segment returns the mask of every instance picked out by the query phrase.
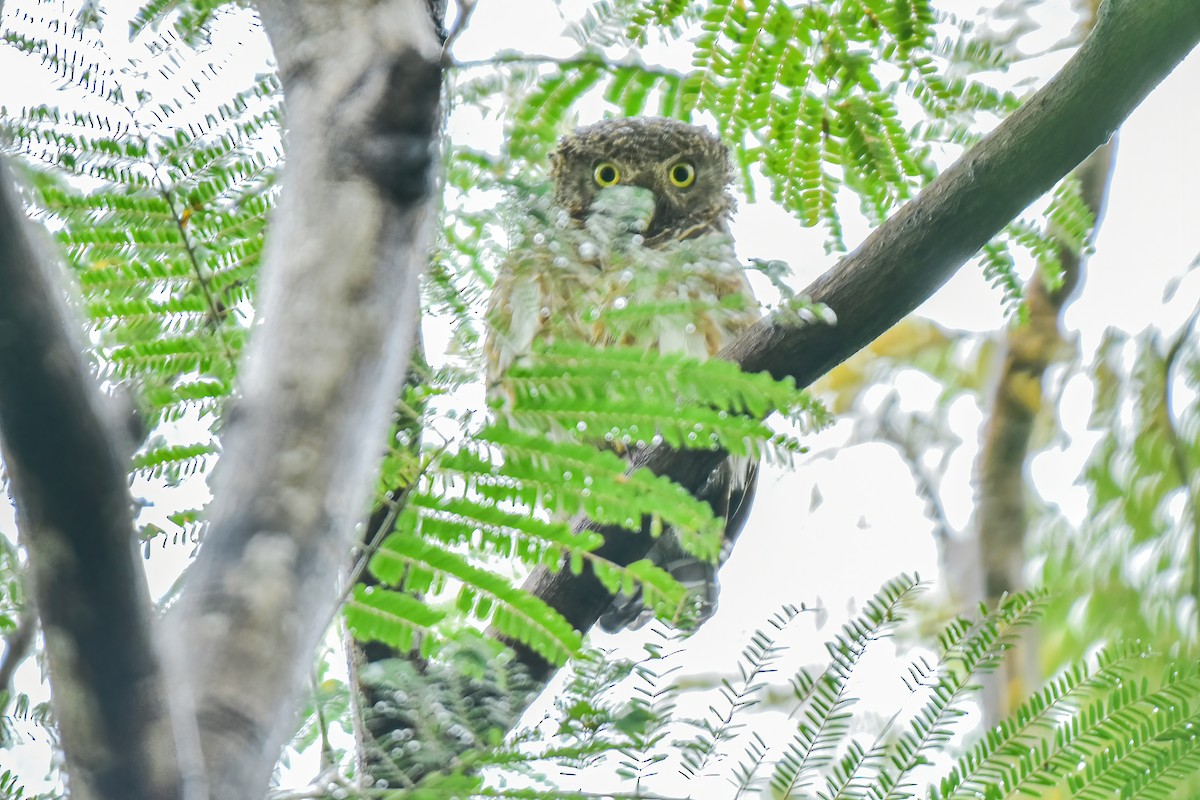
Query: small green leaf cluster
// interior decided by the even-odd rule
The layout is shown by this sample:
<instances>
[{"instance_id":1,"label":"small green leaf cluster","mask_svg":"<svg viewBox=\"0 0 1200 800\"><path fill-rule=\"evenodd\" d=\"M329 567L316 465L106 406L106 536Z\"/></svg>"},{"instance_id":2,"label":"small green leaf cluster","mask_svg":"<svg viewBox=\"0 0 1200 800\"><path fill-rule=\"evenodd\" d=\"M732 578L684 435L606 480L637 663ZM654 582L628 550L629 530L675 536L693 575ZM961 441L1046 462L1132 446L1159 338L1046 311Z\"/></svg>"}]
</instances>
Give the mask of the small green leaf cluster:
<instances>
[{"instance_id":1,"label":"small green leaf cluster","mask_svg":"<svg viewBox=\"0 0 1200 800\"><path fill-rule=\"evenodd\" d=\"M16 691L0 691L0 748L8 749L17 744L32 740L47 740L54 744L58 742L57 727L48 701L34 702L27 693Z\"/></svg>"},{"instance_id":2,"label":"small green leaf cluster","mask_svg":"<svg viewBox=\"0 0 1200 800\"><path fill-rule=\"evenodd\" d=\"M21 800L27 797L24 791L23 785L19 783L19 776L7 769L0 772L0 796L8 800Z\"/></svg>"},{"instance_id":3,"label":"small green leaf cluster","mask_svg":"<svg viewBox=\"0 0 1200 800\"><path fill-rule=\"evenodd\" d=\"M130 23L130 32L132 37L169 19L173 29L182 39L193 45L202 43L210 26L221 9L234 5L246 6L250 4L244 0L146 0L137 11Z\"/></svg>"},{"instance_id":4,"label":"small green leaf cluster","mask_svg":"<svg viewBox=\"0 0 1200 800\"><path fill-rule=\"evenodd\" d=\"M1140 644L1101 649L1090 661L1072 664L949 763L943 758L965 732L963 722L981 677L997 667L1022 631L1042 615L1048 598L1037 592L1006 597L997 608L951 621L938 637L936 659L918 658L899 676L917 703L911 712L897 713L871 731L852 714L864 657L905 620L924 585L914 577L902 576L889 582L826 645L829 661L823 668L801 668L792 675L785 707L795 732L783 741L769 740L754 730L755 715L772 698L766 684L785 651L777 638L803 611L785 607L754 634L741 656L737 678L722 680L706 717L679 718L676 706L682 687L673 679L672 653L654 644L643 662L633 663L591 650L573 661L548 722L556 727L553 736L537 729L511 733L508 742L477 736L475 720L514 712L500 694L521 695L520 681L496 673L464 685L461 673L434 667L413 683L411 661L396 664L410 674L396 699L406 713L419 715L406 730L452 729L459 737L433 759L416 748L393 747L393 757L425 762L409 774L421 780L397 784L418 792L454 775L485 797L556 797L554 769L567 779L598 763L612 763L626 782L612 797L656 796L653 779L674 765L685 782L723 775L730 785L725 796L739 798L769 791L771 797L858 800L970 800L1053 794L1083 798L1168 797L1200 767L1200 665L1174 665L1160 673L1161 662ZM545 788L509 788L516 772ZM619 700L610 689L633 680L633 696ZM462 733L470 732L471 755L463 745ZM468 777L467 764L487 773ZM415 684L422 694L416 699L409 690Z\"/></svg>"},{"instance_id":5,"label":"small green leaf cluster","mask_svg":"<svg viewBox=\"0 0 1200 800\"><path fill-rule=\"evenodd\" d=\"M581 96L597 92L621 115L656 114L688 120L710 114L733 149L748 194L752 194L751 169L758 169L769 183L772 197L805 224L826 228L831 249L844 249L837 202L845 188L857 196L863 211L875 224L933 175L929 144L969 140L973 114L1012 110L1016 98L963 75L1004 68L1006 57L982 38L972 38L973 23L935 11L928 2L840 2L828 4L718 0L702 7L658 0L625 0L599 3L571 30L584 51L545 70L513 113L512 156L542 161ZM652 31L673 45L691 47L691 70L681 72L640 62L637 51ZM923 125L905 125L900 111L904 98L916 102L926 116ZM947 40L937 34L942 22L960 32ZM504 64L528 65L516 54L500 59ZM886 62L899 69L881 69Z\"/></svg>"},{"instance_id":6,"label":"small green leaf cluster","mask_svg":"<svg viewBox=\"0 0 1200 800\"><path fill-rule=\"evenodd\" d=\"M1060 589L1061 600L1052 605L1044 645L1047 662L1053 665L1106 639L1114 628L1169 652L1194 652L1198 637L1200 510L1195 464L1200 463L1200 433L1196 404L1179 402L1180 394L1200 389L1200 355L1195 344L1194 315L1168 340L1152 330L1132 337L1113 330L1102 339L1092 376L1094 391L1088 427L1103 431L1085 465L1082 480L1089 489L1089 508L1081 526L1071 525L1048 510L1034 543L1042 582Z\"/></svg>"},{"instance_id":7,"label":"small green leaf cluster","mask_svg":"<svg viewBox=\"0 0 1200 800\"><path fill-rule=\"evenodd\" d=\"M1062 285L1063 258L1086 256L1092 252L1091 237L1095 222L1095 216L1080 195L1081 188L1077 179L1070 175L1055 188L1045 212L1046 226L1027 219L1014 220L980 251L985 276L992 285L1000 288L1007 308L1019 317L1028 313L1028 309L1022 302L1024 291L1013 251L1027 253L1031 258L1047 288L1054 290Z\"/></svg>"},{"instance_id":8,"label":"small green leaf cluster","mask_svg":"<svg viewBox=\"0 0 1200 800\"><path fill-rule=\"evenodd\" d=\"M462 640L444 649L437 660L393 659L372 662L360 672L359 680L369 696L377 699L373 707L363 710L366 732L386 731L382 737L368 740L364 755L376 785L399 789L425 789L442 784L447 778L470 771L476 781L481 768L490 764L518 764L529 759L503 740L531 699L536 688L524 671L497 658L496 648L479 641Z\"/></svg>"},{"instance_id":9,"label":"small green leaf cluster","mask_svg":"<svg viewBox=\"0 0 1200 800\"><path fill-rule=\"evenodd\" d=\"M595 348L568 341L536 348L533 356L510 370L506 384L514 391L512 413L541 426L567 428L563 421L573 422L576 430L621 447L634 448L664 442L675 448L704 449L722 448L736 455L786 459L803 448L793 439L773 432L763 419L776 409L791 417L804 419L810 427L818 427L828 419L824 409L810 396L795 389L790 381L773 381L767 374L745 374L734 365L719 359L701 361L681 355L647 352L632 347ZM655 315L654 307L638 310Z\"/></svg>"},{"instance_id":10,"label":"small green leaf cluster","mask_svg":"<svg viewBox=\"0 0 1200 800\"><path fill-rule=\"evenodd\" d=\"M17 155L27 181L29 202L62 244L78 282L99 375L109 385L130 389L149 435L134 458L137 475L173 483L210 465L218 449L210 431L180 441L179 421L212 419L231 392L236 362L245 341L252 312L250 304L268 210L273 203L278 159L279 87L274 75L260 76L231 98L209 90L226 72L220 61L183 57L189 50L173 33L144 34L133 57L113 57L90 28L66 26L51 5L43 17L24 11L5 33L5 41L41 61L69 87L60 106L35 106L3 118L5 150Z\"/></svg>"}]
</instances>

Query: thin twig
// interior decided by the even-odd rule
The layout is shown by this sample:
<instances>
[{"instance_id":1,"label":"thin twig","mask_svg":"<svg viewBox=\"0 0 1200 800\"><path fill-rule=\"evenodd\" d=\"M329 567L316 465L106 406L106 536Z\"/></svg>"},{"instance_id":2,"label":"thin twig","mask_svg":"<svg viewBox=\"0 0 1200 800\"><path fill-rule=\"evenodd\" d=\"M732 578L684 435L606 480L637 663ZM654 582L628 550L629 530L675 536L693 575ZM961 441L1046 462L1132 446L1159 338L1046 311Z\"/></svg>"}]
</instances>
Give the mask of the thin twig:
<instances>
[{"instance_id":1,"label":"thin twig","mask_svg":"<svg viewBox=\"0 0 1200 800\"><path fill-rule=\"evenodd\" d=\"M446 60L451 47L458 38L468 27L472 16L477 6L477 0L458 0L457 4L458 12L454 25L447 35L442 47L442 58Z\"/></svg>"},{"instance_id":2,"label":"thin twig","mask_svg":"<svg viewBox=\"0 0 1200 800\"><path fill-rule=\"evenodd\" d=\"M328 622L332 623L332 616L338 614L365 571L370 560L382 544L404 505L404 501L421 478L426 474L437 460L450 447L451 441L447 438L440 448L429 457L418 473L409 484L398 491L389 492L387 499L388 512L374 532L348 574L341 594Z\"/></svg>"},{"instance_id":3,"label":"thin twig","mask_svg":"<svg viewBox=\"0 0 1200 800\"><path fill-rule=\"evenodd\" d=\"M32 603L30 600L20 612L16 626L4 639L4 653L0 661L0 695L12 696L12 682L16 669L24 660L28 654L33 642L36 629L36 620ZM0 703L0 711L4 708Z\"/></svg>"},{"instance_id":4,"label":"thin twig","mask_svg":"<svg viewBox=\"0 0 1200 800\"><path fill-rule=\"evenodd\" d=\"M313 699L314 716L316 721L320 743L320 770L323 772L335 766L335 760L333 756L333 749L329 737L329 730L321 700L320 685L315 668L310 673L310 681Z\"/></svg>"},{"instance_id":5,"label":"thin twig","mask_svg":"<svg viewBox=\"0 0 1200 800\"><path fill-rule=\"evenodd\" d=\"M685 77L683 73L660 67L653 67L637 61L612 61L597 55L567 58L511 52L505 52L485 59L451 62L448 67L458 70L462 70L509 65L527 65L531 66L547 64L557 66L561 69L577 68L584 66L596 66L611 71L626 69L637 69L645 74L665 78L679 79Z\"/></svg>"}]
</instances>

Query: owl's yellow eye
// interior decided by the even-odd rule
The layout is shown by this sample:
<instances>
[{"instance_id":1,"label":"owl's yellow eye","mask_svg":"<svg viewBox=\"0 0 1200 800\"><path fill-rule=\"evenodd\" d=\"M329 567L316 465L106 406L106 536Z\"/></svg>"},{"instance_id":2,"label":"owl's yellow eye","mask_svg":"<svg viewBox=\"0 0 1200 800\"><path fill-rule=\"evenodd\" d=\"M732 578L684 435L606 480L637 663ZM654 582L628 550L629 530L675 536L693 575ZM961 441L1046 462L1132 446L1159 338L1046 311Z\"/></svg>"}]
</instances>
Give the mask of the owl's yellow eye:
<instances>
[{"instance_id":1,"label":"owl's yellow eye","mask_svg":"<svg viewBox=\"0 0 1200 800\"><path fill-rule=\"evenodd\" d=\"M696 176L696 171L694 167L690 162L684 161L680 161L671 166L668 171L668 176L671 183L678 188L686 188L690 186L694 183Z\"/></svg>"},{"instance_id":2,"label":"owl's yellow eye","mask_svg":"<svg viewBox=\"0 0 1200 800\"><path fill-rule=\"evenodd\" d=\"M602 162L596 165L594 172L594 179L597 185L604 187L612 186L618 183L620 178L620 172L617 166L610 162Z\"/></svg>"}]
</instances>

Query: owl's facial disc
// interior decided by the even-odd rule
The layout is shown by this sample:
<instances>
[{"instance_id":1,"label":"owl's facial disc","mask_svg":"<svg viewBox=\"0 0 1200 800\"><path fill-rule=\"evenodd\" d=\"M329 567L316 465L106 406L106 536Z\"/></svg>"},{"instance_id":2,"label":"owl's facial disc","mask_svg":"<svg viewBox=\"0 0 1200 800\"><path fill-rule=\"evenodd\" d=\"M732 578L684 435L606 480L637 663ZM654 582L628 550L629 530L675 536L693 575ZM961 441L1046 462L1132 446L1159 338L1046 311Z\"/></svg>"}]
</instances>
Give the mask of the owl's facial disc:
<instances>
[{"instance_id":1,"label":"owl's facial disc","mask_svg":"<svg viewBox=\"0 0 1200 800\"><path fill-rule=\"evenodd\" d=\"M640 206L650 203L649 215L638 212L633 215L645 223L632 226L623 224L620 229L643 234L651 240L673 229L678 221L689 213L690 200L688 196L696 185L700 173L693 159L685 156L640 166L630 159L601 159L593 162L591 172L591 200L588 205L591 213L600 213L612 219L623 218L629 214L617 213L621 203L630 201L633 195L622 192L639 192L635 205Z\"/></svg>"},{"instance_id":2,"label":"owl's facial disc","mask_svg":"<svg viewBox=\"0 0 1200 800\"><path fill-rule=\"evenodd\" d=\"M727 150L718 138L706 130L676 120L650 117L607 120L579 129L563 138L551 158L556 202L581 224L591 216L599 194L613 188L638 187L654 194L654 214L643 234L646 246L653 247L669 242L724 229L735 202L727 189L734 175Z\"/></svg>"}]
</instances>

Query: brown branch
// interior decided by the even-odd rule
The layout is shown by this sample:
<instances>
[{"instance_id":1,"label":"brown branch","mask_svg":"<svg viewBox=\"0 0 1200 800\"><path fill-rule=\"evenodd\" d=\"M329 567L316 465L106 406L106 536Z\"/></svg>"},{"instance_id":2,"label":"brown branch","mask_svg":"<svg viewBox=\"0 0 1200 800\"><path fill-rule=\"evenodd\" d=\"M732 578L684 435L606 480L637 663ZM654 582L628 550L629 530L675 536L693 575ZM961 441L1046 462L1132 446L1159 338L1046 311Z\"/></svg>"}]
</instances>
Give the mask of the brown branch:
<instances>
[{"instance_id":1,"label":"brown branch","mask_svg":"<svg viewBox=\"0 0 1200 800\"><path fill-rule=\"evenodd\" d=\"M747 371L765 371L805 386L874 339L934 292L961 265L1007 223L1107 140L1130 112L1200 40L1200 5L1190 0L1109 0L1101 10L1095 29L1069 63L1040 91L876 231L856 250L808 288L805 294L836 312L838 324L798 327L777 316L767 318L721 353ZM588 630L611 597L588 569L580 575L539 569L524 586L560 611L577 629ZM723 454L674 451L657 447L640 454L637 463L675 480L696 492ZM643 557L652 542L647 530L638 535L607 529L600 555L623 565ZM518 657L537 675L546 676L553 668L534 653L518 646Z\"/></svg>"},{"instance_id":2,"label":"brown branch","mask_svg":"<svg viewBox=\"0 0 1200 800\"><path fill-rule=\"evenodd\" d=\"M994 607L1004 595L1024 588L1022 579L1028 523L1027 508L1027 459L1036 421L1044 400L1043 378L1047 369L1058 360L1065 344L1059 326L1063 307L1081 281L1085 255L1064 241L1057 247L1062 273L1058 286L1051 286L1039 270L1028 282L1023 308L1028 323L1012 327L1007 331L977 465L978 476L973 531L977 555L978 583L957 587L965 607L983 601ZM993 673L983 678L983 712L989 726L1006 717L1039 680L1035 636L1028 631L1015 644L1015 652ZM1106 198L1115 148L1111 140L1091 154L1073 173L1080 183L1080 198L1095 220L1087 244L1094 239ZM1098 0L1093 0L1086 28L1094 28ZM1057 234L1052 225L1049 234Z\"/></svg>"},{"instance_id":3,"label":"brown branch","mask_svg":"<svg viewBox=\"0 0 1200 800\"><path fill-rule=\"evenodd\" d=\"M1004 595L1024 588L1023 574L1028 523L1027 463L1029 447L1044 397L1043 374L1059 359L1065 344L1059 326L1062 309L1081 280L1085 254L1060 244L1059 256L1063 271L1061 283L1052 288L1039 271L1027 285L1024 307L1029 320L1008 330L979 456L976 506L973 521L978 562L977 585L956 587L968 607L981 600L994 607ZM997 671L983 678L983 712L989 726L1005 718L1040 680L1035 636L1029 631L1014 643L1015 649ZM1110 142L1095 151L1074 171L1081 184L1081 199L1099 222L1111 173L1114 145Z\"/></svg>"},{"instance_id":4,"label":"brown branch","mask_svg":"<svg viewBox=\"0 0 1200 800\"><path fill-rule=\"evenodd\" d=\"M132 504L127 482L131 443L89 370L80 325L64 302L55 261L40 248L15 191L7 164L0 160L0 379L0 435L16 498L23 541L28 549L32 591L44 634L52 682L53 705L60 728L72 790L78 798L181 798L182 792L163 676L151 637L151 604L135 546Z\"/></svg>"},{"instance_id":5,"label":"brown branch","mask_svg":"<svg viewBox=\"0 0 1200 800\"><path fill-rule=\"evenodd\" d=\"M341 577L368 505L383 441L414 343L418 316L418 282L432 239L431 191L441 86L441 46L426 0L396 0L367 4L305 0L261 0L258 7L278 61L288 109L288 147L281 199L272 219L261 280L260 325L250 341L215 478L210 527L169 630L177 668L193 688L196 725L211 797L233 800L262 796L291 727L314 653L335 610Z\"/></svg>"},{"instance_id":6,"label":"brown branch","mask_svg":"<svg viewBox=\"0 0 1200 800\"><path fill-rule=\"evenodd\" d=\"M1081 280L1084 255L1063 244L1058 251L1063 270L1061 284L1051 288L1040 271L1028 282L1024 304L1029 322L1009 328L981 447L975 522L983 571L983 599L993 604L1003 595L1022 588L1021 576L1027 525L1026 463L1035 421L1043 401L1043 377L1046 370L1058 360L1064 344L1059 325L1062 308ZM1075 172L1081 183L1081 198L1098 222L1103 207L1115 148L1111 142L1096 150Z\"/></svg>"}]
</instances>

